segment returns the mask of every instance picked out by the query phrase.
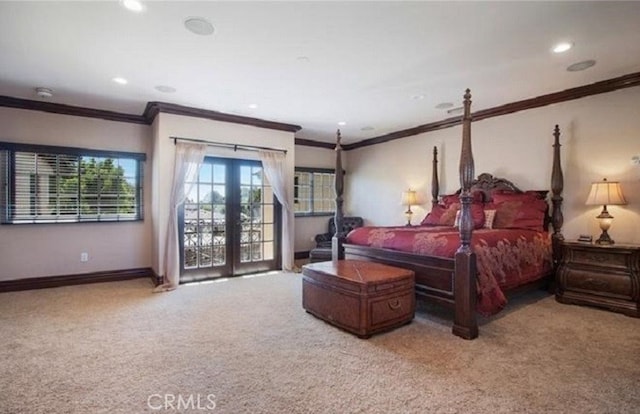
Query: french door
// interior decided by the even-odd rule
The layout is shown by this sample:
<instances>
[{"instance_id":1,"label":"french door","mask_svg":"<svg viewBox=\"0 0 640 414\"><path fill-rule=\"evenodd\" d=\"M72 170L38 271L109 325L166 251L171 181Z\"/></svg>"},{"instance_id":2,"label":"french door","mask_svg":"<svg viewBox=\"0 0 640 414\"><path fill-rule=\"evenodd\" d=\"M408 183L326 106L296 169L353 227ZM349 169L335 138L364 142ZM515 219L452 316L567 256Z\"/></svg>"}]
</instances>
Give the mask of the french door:
<instances>
[{"instance_id":1,"label":"french door","mask_svg":"<svg viewBox=\"0 0 640 414\"><path fill-rule=\"evenodd\" d=\"M185 184L186 188L190 188L179 214L181 249L181 282L189 282L219 277L235 276L280 268L280 213L281 209L265 176L260 162L247 160L206 157L202 165L196 182Z\"/></svg>"}]
</instances>

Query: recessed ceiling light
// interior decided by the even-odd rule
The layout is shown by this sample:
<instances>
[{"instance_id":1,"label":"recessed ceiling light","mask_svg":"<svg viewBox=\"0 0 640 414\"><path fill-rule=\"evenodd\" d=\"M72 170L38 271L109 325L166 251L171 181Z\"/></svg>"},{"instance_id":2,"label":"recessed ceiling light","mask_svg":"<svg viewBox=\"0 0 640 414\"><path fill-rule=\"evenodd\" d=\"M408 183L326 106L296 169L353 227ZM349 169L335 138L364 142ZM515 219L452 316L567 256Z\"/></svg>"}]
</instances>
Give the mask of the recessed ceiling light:
<instances>
[{"instance_id":1,"label":"recessed ceiling light","mask_svg":"<svg viewBox=\"0 0 640 414\"><path fill-rule=\"evenodd\" d=\"M298 61L303 63L307 63L311 61L310 60L309 57L305 56L299 56L295 59Z\"/></svg>"},{"instance_id":2,"label":"recessed ceiling light","mask_svg":"<svg viewBox=\"0 0 640 414\"><path fill-rule=\"evenodd\" d=\"M425 97L425 95L421 94L416 94L411 97L411 99L416 100L423 100Z\"/></svg>"},{"instance_id":3,"label":"recessed ceiling light","mask_svg":"<svg viewBox=\"0 0 640 414\"><path fill-rule=\"evenodd\" d=\"M345 126L347 123L345 121L341 121L337 123L339 124L337 125L341 126Z\"/></svg>"},{"instance_id":4,"label":"recessed ceiling light","mask_svg":"<svg viewBox=\"0 0 640 414\"><path fill-rule=\"evenodd\" d=\"M122 5L129 10L136 12L140 12L144 10L144 7L141 1L137 0L121 0Z\"/></svg>"},{"instance_id":5,"label":"recessed ceiling light","mask_svg":"<svg viewBox=\"0 0 640 414\"><path fill-rule=\"evenodd\" d=\"M201 17L188 17L184 22L185 27L190 31L195 34L202 35L210 35L214 33L214 28L212 24L207 20Z\"/></svg>"},{"instance_id":6,"label":"recessed ceiling light","mask_svg":"<svg viewBox=\"0 0 640 414\"><path fill-rule=\"evenodd\" d=\"M164 93L175 93L176 91L176 89L172 87L165 85L158 85L154 87L157 91Z\"/></svg>"},{"instance_id":7,"label":"recessed ceiling light","mask_svg":"<svg viewBox=\"0 0 640 414\"><path fill-rule=\"evenodd\" d=\"M114 82L122 85L126 85L128 82L125 78L119 77L115 77L111 80Z\"/></svg>"},{"instance_id":8,"label":"recessed ceiling light","mask_svg":"<svg viewBox=\"0 0 640 414\"><path fill-rule=\"evenodd\" d=\"M36 95L40 98L45 99L51 98L53 96L53 92L52 89L43 87L39 87L35 88Z\"/></svg>"},{"instance_id":9,"label":"recessed ceiling light","mask_svg":"<svg viewBox=\"0 0 640 414\"><path fill-rule=\"evenodd\" d=\"M555 53L562 53L567 51L571 49L573 45L571 42L561 42L553 46L552 51Z\"/></svg>"},{"instance_id":10,"label":"recessed ceiling light","mask_svg":"<svg viewBox=\"0 0 640 414\"><path fill-rule=\"evenodd\" d=\"M568 66L566 70L571 72L580 71L587 69L595 65L597 61L593 60L587 60L579 62L578 62Z\"/></svg>"},{"instance_id":11,"label":"recessed ceiling light","mask_svg":"<svg viewBox=\"0 0 640 414\"><path fill-rule=\"evenodd\" d=\"M434 107L437 109L447 109L453 107L453 103L449 102L442 102L444 103L440 103Z\"/></svg>"},{"instance_id":12,"label":"recessed ceiling light","mask_svg":"<svg viewBox=\"0 0 640 414\"><path fill-rule=\"evenodd\" d=\"M365 126L361 128L361 131L371 131L375 129L374 127L370 126Z\"/></svg>"},{"instance_id":13,"label":"recessed ceiling light","mask_svg":"<svg viewBox=\"0 0 640 414\"><path fill-rule=\"evenodd\" d=\"M250 104L247 106L251 109L255 109L258 108L258 105L254 103Z\"/></svg>"}]
</instances>

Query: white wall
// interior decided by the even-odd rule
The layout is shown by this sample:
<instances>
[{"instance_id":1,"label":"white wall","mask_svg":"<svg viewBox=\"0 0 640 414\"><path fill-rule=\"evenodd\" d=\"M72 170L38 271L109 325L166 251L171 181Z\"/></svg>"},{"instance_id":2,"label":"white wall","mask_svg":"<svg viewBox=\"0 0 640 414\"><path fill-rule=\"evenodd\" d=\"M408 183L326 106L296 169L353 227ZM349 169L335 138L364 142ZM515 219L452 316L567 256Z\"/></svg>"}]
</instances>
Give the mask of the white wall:
<instances>
[{"instance_id":1,"label":"white wall","mask_svg":"<svg viewBox=\"0 0 640 414\"><path fill-rule=\"evenodd\" d=\"M288 188L293 188L293 180L295 152L294 134L290 132L266 129L251 126L171 114L159 113L153 125L153 193L152 197L153 209L153 248L154 252L152 266L157 275L164 275L165 243L169 212L169 200L173 173L175 146L170 137L174 136L226 143L252 145L277 148L287 150L286 161L286 166L288 174ZM207 154L212 156L249 159L257 160L257 153L244 151L236 152L222 148L210 147Z\"/></svg>"},{"instance_id":2,"label":"white wall","mask_svg":"<svg viewBox=\"0 0 640 414\"><path fill-rule=\"evenodd\" d=\"M327 231L328 215L318 217L297 217L295 220L295 252L307 252L315 247L314 236ZM295 167L301 167L324 168L335 168L336 154L335 150L318 147L296 145L296 152ZM343 166L346 170L346 153L342 152Z\"/></svg>"},{"instance_id":3,"label":"white wall","mask_svg":"<svg viewBox=\"0 0 640 414\"><path fill-rule=\"evenodd\" d=\"M151 184L150 163L149 158L145 164L144 196L145 206L145 220L140 222L0 225L0 281L36 277L78 274L103 271L151 267ZM149 154L151 141L149 126L118 122L2 107L0 111L0 140L10 142L144 153ZM88 252L89 262L80 262L80 252Z\"/></svg>"},{"instance_id":4,"label":"white wall","mask_svg":"<svg viewBox=\"0 0 640 414\"><path fill-rule=\"evenodd\" d=\"M0 108L1 141L146 153L144 191L145 217L144 222L126 223L98 223L0 226L0 280L6 280L149 267L162 274L169 195L173 168L174 143L167 137L175 135L233 143L276 147L288 150L287 163L292 188L294 166L334 168L335 158L334 150L294 145L293 133L160 113L152 126L148 126L9 108ZM640 118L637 107L640 97L640 88L635 87L472 123L472 137L477 173L487 172L510 179L523 189L548 189L552 162L552 131L556 122L561 126L562 160L565 175L564 234L570 239L584 232L596 236L600 233L595 217L601 208L584 205L591 182L605 178L621 181L628 205L608 208L615 219L609 234L619 243L627 242L640 243L640 166L631 164L631 157L640 154ZM441 194L450 193L459 188L458 173L461 127L454 127L342 153L346 174L345 213L364 217L367 224L400 225L404 223L404 206L400 203L401 192L409 187L418 189L425 204L414 208L414 224L422 219L429 209L432 147L439 146ZM295 219L295 251L306 251L314 247L311 238L325 229L327 217ZM211 149L211 155L256 159L254 153L238 153ZM89 252L90 261L80 263L80 252Z\"/></svg>"},{"instance_id":5,"label":"white wall","mask_svg":"<svg viewBox=\"0 0 640 414\"><path fill-rule=\"evenodd\" d=\"M632 165L631 158L640 154L640 118L638 110L640 99L640 88L634 87L480 121L472 123L471 131L476 175L485 172L510 179L522 189L550 189L550 181L552 160L553 126L560 124L562 149L561 155L564 172L564 236L570 239L584 233L598 236L600 232L595 216L599 214L601 207L584 206L592 182L604 179L621 181L628 204L624 206L610 206L609 211L615 218L609 235L619 243L640 243L640 165ZM452 193L459 188L458 167L461 137L461 126L348 151L349 171L346 201L349 210L377 225L399 225L404 219L400 196L403 189L409 187L417 189L426 201L423 206L415 209L414 223L419 222L430 209L432 147L436 144L440 149L440 194Z\"/></svg>"}]
</instances>

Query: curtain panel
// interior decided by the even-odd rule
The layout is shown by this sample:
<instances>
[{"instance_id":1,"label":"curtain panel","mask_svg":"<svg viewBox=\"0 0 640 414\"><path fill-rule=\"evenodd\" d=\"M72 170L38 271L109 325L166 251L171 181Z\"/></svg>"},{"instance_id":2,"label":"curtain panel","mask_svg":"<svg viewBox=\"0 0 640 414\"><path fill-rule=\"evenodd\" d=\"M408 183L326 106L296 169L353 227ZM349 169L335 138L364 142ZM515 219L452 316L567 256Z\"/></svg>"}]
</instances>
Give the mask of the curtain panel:
<instances>
[{"instance_id":1,"label":"curtain panel","mask_svg":"<svg viewBox=\"0 0 640 414\"><path fill-rule=\"evenodd\" d=\"M170 207L165 249L164 283L156 288L155 291L159 292L177 289L179 284L180 274L180 267L179 252L180 246L178 224L178 208L184 201L191 188L185 188L185 182L191 185L195 182L205 155L207 148L206 144L198 144L177 142L175 152L174 171L170 199Z\"/></svg>"},{"instance_id":2,"label":"curtain panel","mask_svg":"<svg viewBox=\"0 0 640 414\"><path fill-rule=\"evenodd\" d=\"M281 152L267 151L258 151L265 175L271 185L276 196L283 208L282 213L283 236L282 237L282 266L283 270L291 271L294 266L294 229L293 225L294 221L294 213L290 202L285 164L285 154Z\"/></svg>"}]
</instances>

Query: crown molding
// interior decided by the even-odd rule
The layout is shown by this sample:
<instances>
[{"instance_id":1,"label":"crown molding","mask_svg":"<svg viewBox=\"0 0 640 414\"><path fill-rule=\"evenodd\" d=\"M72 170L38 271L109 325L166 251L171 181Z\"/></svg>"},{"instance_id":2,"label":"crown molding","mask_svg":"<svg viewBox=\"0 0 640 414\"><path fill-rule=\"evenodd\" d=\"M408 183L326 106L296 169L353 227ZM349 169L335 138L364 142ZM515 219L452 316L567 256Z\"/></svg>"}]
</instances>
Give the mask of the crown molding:
<instances>
[{"instance_id":1,"label":"crown molding","mask_svg":"<svg viewBox=\"0 0 640 414\"><path fill-rule=\"evenodd\" d=\"M220 121L255 126L263 128L295 132L301 129L300 126L229 114L213 111L160 102L149 102L142 115L136 115L104 110L47 102L4 96L0 96L0 107L7 107L75 116L102 119L112 121L150 125L159 112L203 118Z\"/></svg>"},{"instance_id":2,"label":"crown molding","mask_svg":"<svg viewBox=\"0 0 640 414\"><path fill-rule=\"evenodd\" d=\"M332 150L335 149L335 143L324 142L320 141L313 140L301 138L295 138L295 145L299 145L312 147L316 147L330 149Z\"/></svg>"},{"instance_id":3,"label":"crown molding","mask_svg":"<svg viewBox=\"0 0 640 414\"><path fill-rule=\"evenodd\" d=\"M46 102L4 96L0 96L0 107L8 107L115 121L151 125L158 113L168 113L254 126L262 128L280 130L290 132L298 132L302 126L291 124L281 123L254 118L161 102L148 102L142 115L138 115ZM481 120L577 99L593 95L610 92L625 88L640 86L640 71L615 78L515 102L474 112L471 116L473 121ZM383 135L343 146L346 151L391 141L432 131L453 127L461 124L461 117L452 117L446 119ZM334 149L335 144L300 138L295 138L295 144L323 148Z\"/></svg>"},{"instance_id":4,"label":"crown molding","mask_svg":"<svg viewBox=\"0 0 640 414\"><path fill-rule=\"evenodd\" d=\"M102 119L111 121L124 122L139 124L149 124L143 116L122 113L118 112L88 108L62 104L49 102L45 102L5 96L0 96L0 107L7 107L21 109L32 110L60 114L84 117Z\"/></svg>"},{"instance_id":5,"label":"crown molding","mask_svg":"<svg viewBox=\"0 0 640 414\"><path fill-rule=\"evenodd\" d=\"M148 102L142 116L148 124L151 124L159 113L164 113L194 117L246 125L269 129L280 130L290 132L296 132L302 128L301 126L264 120L250 117L235 115L209 110L202 109L174 104L161 102Z\"/></svg>"},{"instance_id":6,"label":"crown molding","mask_svg":"<svg viewBox=\"0 0 640 414\"><path fill-rule=\"evenodd\" d=\"M582 98L589 96L610 92L625 88L640 86L640 72L630 74L594 83L532 98L478 111L472 114L473 121L476 121L521 111Z\"/></svg>"},{"instance_id":7,"label":"crown molding","mask_svg":"<svg viewBox=\"0 0 640 414\"><path fill-rule=\"evenodd\" d=\"M540 96L478 111L471 114L472 122L522 111L577 99L585 97L614 91L625 88L640 86L640 71L623 76ZM444 119L440 121L434 122L376 137L350 144L343 145L343 150L351 150L416 135L423 133L456 126L462 124L462 116Z\"/></svg>"}]
</instances>

